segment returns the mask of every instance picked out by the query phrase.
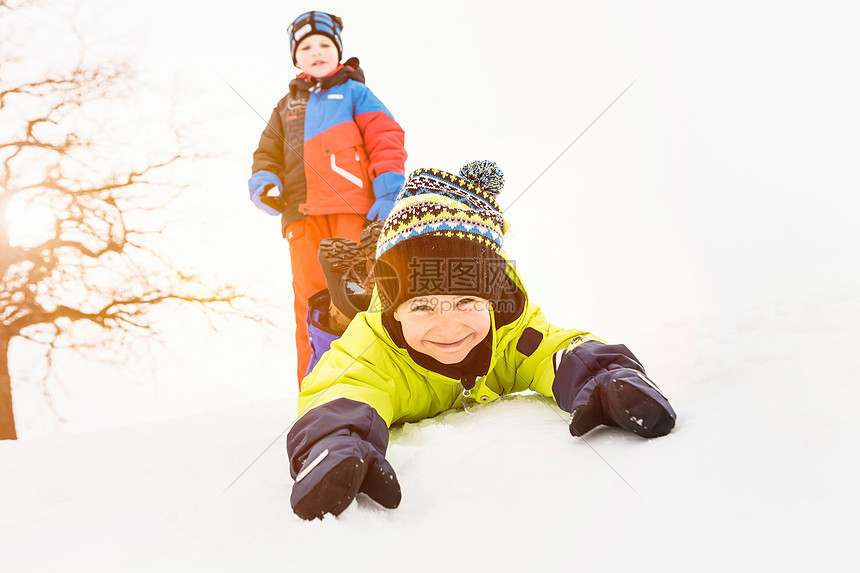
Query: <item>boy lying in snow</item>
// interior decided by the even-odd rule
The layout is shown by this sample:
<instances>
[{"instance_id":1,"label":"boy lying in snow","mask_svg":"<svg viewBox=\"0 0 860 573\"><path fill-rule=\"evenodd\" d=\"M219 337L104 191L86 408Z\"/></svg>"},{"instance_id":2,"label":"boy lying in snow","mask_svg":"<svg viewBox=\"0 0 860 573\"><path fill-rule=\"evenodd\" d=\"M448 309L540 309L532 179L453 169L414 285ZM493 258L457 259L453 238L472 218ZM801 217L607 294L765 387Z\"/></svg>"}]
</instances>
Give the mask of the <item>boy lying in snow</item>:
<instances>
[{"instance_id":1,"label":"boy lying in snow","mask_svg":"<svg viewBox=\"0 0 860 573\"><path fill-rule=\"evenodd\" d=\"M290 500L296 515L308 520L342 512L361 491L388 509L398 507L402 495L394 470L385 458L391 424L418 421L459 405L487 404L504 394L530 390L555 399L559 407L570 413L569 431L579 437L600 424L617 426L647 438L663 436L674 428L676 415L667 399L647 376L637 358L623 345L610 345L587 332L553 326L530 300L515 267L502 253L502 240L508 226L495 200L504 178L494 163L483 161L464 166L458 176L434 169L419 169L409 176L379 236L374 271L376 287L369 311L358 314L305 380L298 401L300 417L288 434L287 447L294 483Z\"/></svg>"}]
</instances>

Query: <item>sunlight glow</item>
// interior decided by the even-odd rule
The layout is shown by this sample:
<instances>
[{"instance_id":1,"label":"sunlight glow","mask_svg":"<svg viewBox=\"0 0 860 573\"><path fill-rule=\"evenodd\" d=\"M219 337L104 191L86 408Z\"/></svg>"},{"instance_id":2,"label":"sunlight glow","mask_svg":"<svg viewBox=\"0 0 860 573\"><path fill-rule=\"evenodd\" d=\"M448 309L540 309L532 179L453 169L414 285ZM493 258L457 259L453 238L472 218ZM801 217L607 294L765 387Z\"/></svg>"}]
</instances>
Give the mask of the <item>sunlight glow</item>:
<instances>
[{"instance_id":1,"label":"sunlight glow","mask_svg":"<svg viewBox=\"0 0 860 573\"><path fill-rule=\"evenodd\" d=\"M17 246L31 246L46 239L51 233L56 220L55 215L51 209L43 205L18 201L13 201L6 208L5 216L10 243Z\"/></svg>"}]
</instances>

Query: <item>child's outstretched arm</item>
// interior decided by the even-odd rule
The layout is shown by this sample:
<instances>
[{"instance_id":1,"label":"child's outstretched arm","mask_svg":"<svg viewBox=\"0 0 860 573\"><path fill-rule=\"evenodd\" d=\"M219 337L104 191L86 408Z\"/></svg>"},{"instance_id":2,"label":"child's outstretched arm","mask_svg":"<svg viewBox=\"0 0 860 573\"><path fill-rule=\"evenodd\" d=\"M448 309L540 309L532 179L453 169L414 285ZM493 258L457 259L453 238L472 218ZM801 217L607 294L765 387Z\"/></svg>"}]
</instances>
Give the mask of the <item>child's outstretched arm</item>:
<instances>
[{"instance_id":1,"label":"child's outstretched arm","mask_svg":"<svg viewBox=\"0 0 860 573\"><path fill-rule=\"evenodd\" d=\"M591 333L569 329L560 329L548 323L540 310L530 313L529 326L517 342L517 353L525 358L518 364L517 377L525 380L512 390L530 389L555 399L559 407L570 413L569 428L571 434L580 437L601 424L620 427L644 437L658 437L669 433L675 424L676 414L666 397L647 376L641 363L626 346L609 344Z\"/></svg>"},{"instance_id":2,"label":"child's outstretched arm","mask_svg":"<svg viewBox=\"0 0 860 573\"><path fill-rule=\"evenodd\" d=\"M385 372L391 367L385 357L384 345L363 325L364 314L358 316L345 335L335 342L309 376L304 379L298 401L300 417L287 435L287 450L294 484L290 498L294 512L304 519L322 518L325 513L337 515L347 508L358 492L364 492L385 507L396 508L401 500L400 487L393 469L385 457L389 438L388 427L392 419L399 416L401 408L395 398L394 380Z\"/></svg>"},{"instance_id":3,"label":"child's outstretched arm","mask_svg":"<svg viewBox=\"0 0 860 573\"><path fill-rule=\"evenodd\" d=\"M669 402L660 390L647 376L640 362L626 346L608 344L595 340L574 339L567 348L559 352L553 357L555 374L552 386L552 392L560 408L571 413L569 424L570 434L579 437L601 424L617 426L646 438L652 438L666 435L673 429L677 416Z\"/></svg>"}]
</instances>

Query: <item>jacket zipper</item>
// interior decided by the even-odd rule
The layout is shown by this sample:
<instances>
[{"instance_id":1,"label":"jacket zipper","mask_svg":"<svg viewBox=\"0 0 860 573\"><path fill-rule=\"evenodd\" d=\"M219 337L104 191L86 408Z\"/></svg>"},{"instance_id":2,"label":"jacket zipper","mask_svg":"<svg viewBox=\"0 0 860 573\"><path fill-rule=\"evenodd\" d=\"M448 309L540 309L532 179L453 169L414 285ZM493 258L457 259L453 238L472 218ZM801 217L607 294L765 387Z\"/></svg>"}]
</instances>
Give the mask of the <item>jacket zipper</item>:
<instances>
[{"instance_id":1,"label":"jacket zipper","mask_svg":"<svg viewBox=\"0 0 860 573\"><path fill-rule=\"evenodd\" d=\"M471 396L471 391L475 386L479 377L475 376L471 381L467 389L466 384L471 380L467 377L462 377L460 381L461 395L461 403L465 411L470 414L473 413L470 409L465 399Z\"/></svg>"}]
</instances>

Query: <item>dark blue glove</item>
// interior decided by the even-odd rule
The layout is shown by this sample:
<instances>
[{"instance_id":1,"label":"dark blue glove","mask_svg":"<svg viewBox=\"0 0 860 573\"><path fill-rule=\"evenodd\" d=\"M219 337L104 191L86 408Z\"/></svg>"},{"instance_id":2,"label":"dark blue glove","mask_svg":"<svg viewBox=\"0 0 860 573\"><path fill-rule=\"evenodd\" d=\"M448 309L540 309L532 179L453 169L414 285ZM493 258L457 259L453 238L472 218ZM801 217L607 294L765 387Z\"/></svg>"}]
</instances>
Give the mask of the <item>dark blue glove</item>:
<instances>
[{"instance_id":1,"label":"dark blue glove","mask_svg":"<svg viewBox=\"0 0 860 573\"><path fill-rule=\"evenodd\" d=\"M367 214L367 219L371 221L376 220L382 220L386 218L392 209L397 195L405 182L405 175L393 172L385 172L376 177L373 182L375 201Z\"/></svg>"},{"instance_id":2,"label":"dark blue glove","mask_svg":"<svg viewBox=\"0 0 860 573\"><path fill-rule=\"evenodd\" d=\"M307 520L321 518L327 513L337 516L349 505L359 492L363 492L386 508L397 508L401 499L401 491L395 472L384 456L389 436L387 425L374 409L366 404L343 398L339 398L309 411L298 420L288 434L287 445L291 475L296 480L291 493L291 504L296 515Z\"/></svg>"},{"instance_id":3,"label":"dark blue glove","mask_svg":"<svg viewBox=\"0 0 860 573\"><path fill-rule=\"evenodd\" d=\"M282 213L271 205L264 202L264 199L275 199L279 202L283 192L282 184L279 177L272 173L264 170L254 172L248 182L249 194L252 201L259 209L271 215L278 215ZM279 193L277 197L264 195L272 186L277 187Z\"/></svg>"},{"instance_id":4,"label":"dark blue glove","mask_svg":"<svg viewBox=\"0 0 860 573\"><path fill-rule=\"evenodd\" d=\"M671 405L656 385L646 376L643 368L632 352L623 345L608 345L592 339L570 347L564 351L556 362L556 371L553 387L553 393L559 406L564 410L571 413L569 424L570 434L580 437L601 424L620 427L643 437L652 438L666 435L673 429L677 416Z\"/></svg>"}]
</instances>

